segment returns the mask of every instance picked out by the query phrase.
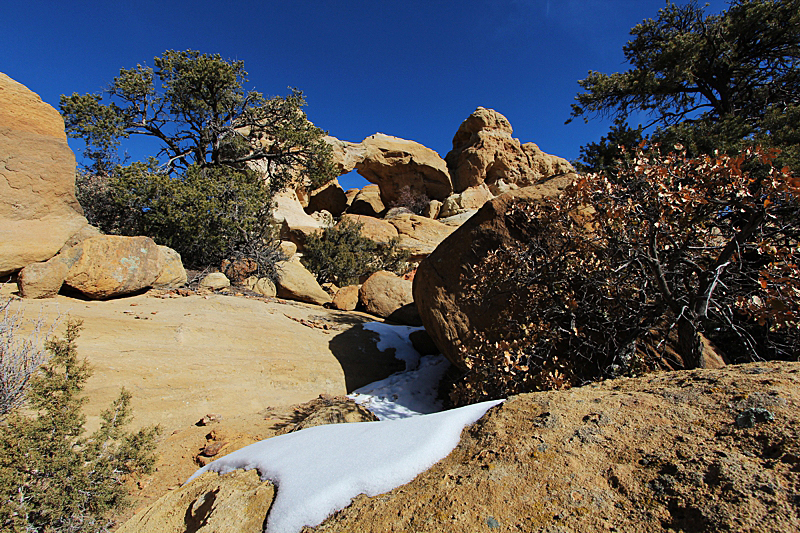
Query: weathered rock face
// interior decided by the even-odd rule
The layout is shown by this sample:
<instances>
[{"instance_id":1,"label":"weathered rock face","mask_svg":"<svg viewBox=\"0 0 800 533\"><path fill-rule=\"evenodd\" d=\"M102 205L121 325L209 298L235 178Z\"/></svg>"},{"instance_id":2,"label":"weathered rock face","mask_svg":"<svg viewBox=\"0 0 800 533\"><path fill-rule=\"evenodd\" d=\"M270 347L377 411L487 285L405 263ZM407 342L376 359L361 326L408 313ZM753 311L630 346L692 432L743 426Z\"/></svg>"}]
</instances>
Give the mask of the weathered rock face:
<instances>
[{"instance_id":1,"label":"weathered rock face","mask_svg":"<svg viewBox=\"0 0 800 533\"><path fill-rule=\"evenodd\" d=\"M153 240L147 237L99 236L86 239L68 251L77 258L70 268L65 281L66 285L79 291L89 298L98 299L106 299L138 291L153 285L161 272L163 261L161 252Z\"/></svg>"},{"instance_id":2,"label":"weathered rock face","mask_svg":"<svg viewBox=\"0 0 800 533\"><path fill-rule=\"evenodd\" d=\"M409 251L411 260L419 260L433 252L440 243L455 230L455 228L423 216L411 214L401 214L387 220L397 230L399 237L398 247Z\"/></svg>"},{"instance_id":3,"label":"weathered rock face","mask_svg":"<svg viewBox=\"0 0 800 533\"><path fill-rule=\"evenodd\" d=\"M485 257L488 251L511 245L516 241L527 239L524 229L508 227L505 214L511 199L516 197L534 201L547 196L555 196L573 181L574 175L555 178L541 185L519 189L498 197L487 203L447 238L427 257L421 261L414 280L414 298L426 329L444 355L457 366L465 368L459 349L463 344L469 349L469 341L476 332L489 330L508 308L508 299L504 294L488 295L488 304L479 307L467 301L465 296L470 277L462 278L462 273L466 274Z\"/></svg>"},{"instance_id":4,"label":"weathered rock face","mask_svg":"<svg viewBox=\"0 0 800 533\"><path fill-rule=\"evenodd\" d=\"M331 302L331 297L320 286L313 275L298 261L285 261L278 264L278 269L280 273L280 279L277 284L276 289L278 297L287 299L300 301L320 305Z\"/></svg>"},{"instance_id":5,"label":"weathered rock face","mask_svg":"<svg viewBox=\"0 0 800 533\"><path fill-rule=\"evenodd\" d=\"M288 237L296 228L322 228L323 224L317 219L306 213L295 191L288 190L275 195L274 200L276 205L272 213L272 216L275 222L281 226L281 239L290 240Z\"/></svg>"},{"instance_id":6,"label":"weathered rock face","mask_svg":"<svg viewBox=\"0 0 800 533\"><path fill-rule=\"evenodd\" d=\"M327 136L323 139L332 147L332 158L335 170L341 175L348 173L355 169L357 163L362 162L366 154L366 148L360 143L354 143L346 141L342 141L332 136Z\"/></svg>"},{"instance_id":7,"label":"weathered rock face","mask_svg":"<svg viewBox=\"0 0 800 533\"><path fill-rule=\"evenodd\" d=\"M359 291L359 299L365 310L369 313L398 323L417 326L421 324L418 313L414 304L412 293L412 282L404 279L390 272L380 271L371 275L362 285Z\"/></svg>"},{"instance_id":8,"label":"weathered rock face","mask_svg":"<svg viewBox=\"0 0 800 533\"><path fill-rule=\"evenodd\" d=\"M443 200L452 192L452 185L446 164L436 152L416 142L378 133L367 138L361 144L365 149L365 158L356 165L356 169L366 180L379 185L384 204L391 205L399 199L403 188L413 192L421 193L432 199Z\"/></svg>"},{"instance_id":9,"label":"weathered rock face","mask_svg":"<svg viewBox=\"0 0 800 533\"><path fill-rule=\"evenodd\" d=\"M800 439L792 438L800 429L797 410L800 405L800 363L760 363L721 370L663 373L636 379L613 380L564 391L519 395L492 410L462 435L461 442L451 454L406 485L376 497L357 497L350 506L313 530L320 533L410 531L425 533L503 531L594 533L600 531L635 532L798 531L800 510L795 502ZM743 423L750 413L763 416L750 429Z\"/></svg>"},{"instance_id":10,"label":"weathered rock face","mask_svg":"<svg viewBox=\"0 0 800 533\"><path fill-rule=\"evenodd\" d=\"M179 490L167 493L145 512L138 514L116 531L123 533L137 533L173 531L184 531L226 533L240 533L261 531L263 527L265 510L269 509L274 498L275 490L273 484L261 482L257 470L243 471L239 470L222 477L215 473L202 476L189 485Z\"/></svg>"},{"instance_id":11,"label":"weathered rock face","mask_svg":"<svg viewBox=\"0 0 800 533\"><path fill-rule=\"evenodd\" d=\"M363 215L345 214L341 220L348 220L361 225L361 234L365 237L377 242L385 243L398 236L397 229L390 223L384 220Z\"/></svg>"},{"instance_id":12,"label":"weathered rock face","mask_svg":"<svg viewBox=\"0 0 800 533\"><path fill-rule=\"evenodd\" d=\"M344 191L336 179L335 179L310 193L309 197L308 206L304 209L308 213L312 213L325 210L334 216L340 216L347 207L347 198Z\"/></svg>"},{"instance_id":13,"label":"weathered rock face","mask_svg":"<svg viewBox=\"0 0 800 533\"><path fill-rule=\"evenodd\" d=\"M460 192L483 183L490 187L499 182L503 182L503 187L514 183L520 187L533 185L548 177L574 171L573 167L565 159L545 154L533 143L521 144L518 140L511 137L513 130L508 120L502 115L493 110L480 107L462 123L453 139L453 149L445 156L455 192Z\"/></svg>"},{"instance_id":14,"label":"weathered rock face","mask_svg":"<svg viewBox=\"0 0 800 533\"><path fill-rule=\"evenodd\" d=\"M87 224L74 194L75 172L75 157L67 144L63 121L59 113L23 85L0 73L0 275L16 271L31 263L48 260L58 252L70 236Z\"/></svg>"},{"instance_id":15,"label":"weathered rock face","mask_svg":"<svg viewBox=\"0 0 800 533\"><path fill-rule=\"evenodd\" d=\"M345 311L352 311L356 309L359 301L359 292L360 286L356 285L348 285L350 286L343 287L337 291L333 298L332 304L333 308Z\"/></svg>"},{"instance_id":16,"label":"weathered rock face","mask_svg":"<svg viewBox=\"0 0 800 533\"><path fill-rule=\"evenodd\" d=\"M439 214L440 217L445 218L451 217L465 212L478 209L488 201L494 197L489 188L484 182L478 185L467 189L461 192L453 194L446 198L441 207Z\"/></svg>"},{"instance_id":17,"label":"weathered rock face","mask_svg":"<svg viewBox=\"0 0 800 533\"><path fill-rule=\"evenodd\" d=\"M347 209L347 213L375 217L380 217L386 208L381 198L381 193L380 188L376 185L367 185L354 196Z\"/></svg>"}]
</instances>

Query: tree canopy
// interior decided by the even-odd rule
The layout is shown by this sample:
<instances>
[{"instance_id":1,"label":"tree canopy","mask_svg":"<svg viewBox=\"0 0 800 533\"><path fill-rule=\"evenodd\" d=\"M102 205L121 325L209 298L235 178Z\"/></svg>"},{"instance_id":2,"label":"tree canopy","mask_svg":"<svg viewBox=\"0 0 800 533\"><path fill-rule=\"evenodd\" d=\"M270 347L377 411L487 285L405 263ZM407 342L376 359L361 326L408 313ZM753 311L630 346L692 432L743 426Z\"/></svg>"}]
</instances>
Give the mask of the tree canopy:
<instances>
[{"instance_id":1,"label":"tree canopy","mask_svg":"<svg viewBox=\"0 0 800 533\"><path fill-rule=\"evenodd\" d=\"M671 2L659 10L657 19L648 19L631 29L632 38L622 49L631 68L624 72L609 74L590 71L586 78L578 82L585 92L578 94L570 118L608 117L625 120L633 113L643 113L650 118L643 128L655 128L653 137L657 140L680 142L695 153L712 153L716 149L726 151L738 149L742 140L755 141L788 150L785 161L800 160L796 146L800 139L795 128L800 107L800 0L732 0L726 12L709 15L694 0L682 6ZM592 153L582 154L587 162Z\"/></svg>"},{"instance_id":2,"label":"tree canopy","mask_svg":"<svg viewBox=\"0 0 800 533\"><path fill-rule=\"evenodd\" d=\"M181 172L193 164L203 166L225 166L241 170L246 163L257 161L276 186L282 186L302 173L313 185L330 179L329 149L323 138L325 133L308 121L302 109L305 103L302 93L294 88L286 97L265 98L261 93L243 88L248 79L243 62L222 59L219 54L203 54L193 50L181 51L167 50L162 56L154 58L154 68L141 65L120 71L104 94L62 95L60 105L68 134L86 141L85 156L93 161L93 172L107 173L118 163L115 155L121 140L134 135L153 137L160 141L162 147L156 157L170 174Z\"/></svg>"}]
</instances>

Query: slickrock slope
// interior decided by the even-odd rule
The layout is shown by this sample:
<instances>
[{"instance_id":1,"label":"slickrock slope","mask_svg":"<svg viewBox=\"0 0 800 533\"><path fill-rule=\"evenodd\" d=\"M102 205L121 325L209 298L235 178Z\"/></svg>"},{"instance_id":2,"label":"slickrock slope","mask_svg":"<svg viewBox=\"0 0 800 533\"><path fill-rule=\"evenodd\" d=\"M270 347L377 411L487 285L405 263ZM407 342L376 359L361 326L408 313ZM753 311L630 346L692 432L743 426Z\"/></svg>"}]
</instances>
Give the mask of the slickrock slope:
<instances>
[{"instance_id":1,"label":"slickrock slope","mask_svg":"<svg viewBox=\"0 0 800 533\"><path fill-rule=\"evenodd\" d=\"M786 532L800 529L800 363L759 363L717 370L666 373L635 379L621 379L566 391L516 396L490 412L462 435L462 442L451 455L408 484L376 498L362 497L314 531L379 533L407 531L453 533L477 531L563 533L686 531Z\"/></svg>"},{"instance_id":2,"label":"slickrock slope","mask_svg":"<svg viewBox=\"0 0 800 533\"><path fill-rule=\"evenodd\" d=\"M96 427L101 410L107 408L123 386L133 393L134 426L161 424L166 434L193 424L210 412L227 419L236 416L260 416L266 408L285 406L310 400L321 394L343 394L402 369L404 364L394 359L393 351L383 352L376 349L377 334L362 329L361 323L373 320L365 315L333 311L298 303L282 303L275 299L253 299L213 294L168 298L157 297L157 290L143 295L103 301L88 301L60 296L47 300L17 300L11 304L11 311L24 310L26 322L41 316L45 328L61 316L62 326L67 317L83 320L83 330L77 342L79 355L88 359L94 370L85 391L89 399L86 410L90 430ZM15 288L8 284L0 287L0 299L7 299Z\"/></svg>"}]
</instances>

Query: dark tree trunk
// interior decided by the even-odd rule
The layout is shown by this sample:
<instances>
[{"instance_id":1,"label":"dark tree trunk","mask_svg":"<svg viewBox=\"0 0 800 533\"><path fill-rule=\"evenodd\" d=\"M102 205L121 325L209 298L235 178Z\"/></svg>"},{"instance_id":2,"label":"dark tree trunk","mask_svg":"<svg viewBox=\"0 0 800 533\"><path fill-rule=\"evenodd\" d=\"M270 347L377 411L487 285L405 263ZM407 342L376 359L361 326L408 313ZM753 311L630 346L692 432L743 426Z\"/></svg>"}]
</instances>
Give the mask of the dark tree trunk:
<instances>
[{"instance_id":1,"label":"dark tree trunk","mask_svg":"<svg viewBox=\"0 0 800 533\"><path fill-rule=\"evenodd\" d=\"M699 333L695 323L691 318L686 316L689 312L686 312L679 318L677 326L678 342L677 350L683 361L684 369L691 369L698 368L703 366L702 355L702 345Z\"/></svg>"}]
</instances>

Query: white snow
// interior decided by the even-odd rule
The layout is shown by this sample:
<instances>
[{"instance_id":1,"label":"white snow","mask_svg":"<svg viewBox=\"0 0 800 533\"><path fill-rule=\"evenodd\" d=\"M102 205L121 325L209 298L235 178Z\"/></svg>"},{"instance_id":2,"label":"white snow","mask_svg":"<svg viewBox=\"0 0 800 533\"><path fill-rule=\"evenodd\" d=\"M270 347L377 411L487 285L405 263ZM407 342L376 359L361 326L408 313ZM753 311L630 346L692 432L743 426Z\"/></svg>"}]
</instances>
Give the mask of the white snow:
<instances>
[{"instance_id":1,"label":"white snow","mask_svg":"<svg viewBox=\"0 0 800 533\"><path fill-rule=\"evenodd\" d=\"M435 356L425 356L420 359L418 367L414 369L396 373L382 380L374 382L353 391L349 397L372 412L381 420L388 420L404 418L437 412L442 410L441 401L437 398L439 382L450 365L449 361L442 355Z\"/></svg>"},{"instance_id":2,"label":"white snow","mask_svg":"<svg viewBox=\"0 0 800 533\"><path fill-rule=\"evenodd\" d=\"M439 382L449 366L449 362L441 355L420 357L408 338L413 331L425 330L421 327L397 326L378 322L364 324L364 329L375 332L380 336L377 346L382 351L394 348L396 358L404 361L406 365L405 371L396 373L383 380L371 383L354 391L348 396L371 411L381 420L398 419L441 411L442 405L437 396Z\"/></svg>"},{"instance_id":3,"label":"white snow","mask_svg":"<svg viewBox=\"0 0 800 533\"><path fill-rule=\"evenodd\" d=\"M270 480L277 485L277 493L268 517L266 533L297 533L305 525L316 526L332 513L348 505L353 497L361 493L372 496L386 492L411 481L417 475L448 455L459 442L462 429L480 418L489 409L503 400L495 400L442 412L395 420L318 426L264 440L239 450L213 462L196 472L187 483L206 471L225 473L238 469L258 469L262 480Z\"/></svg>"}]
</instances>

